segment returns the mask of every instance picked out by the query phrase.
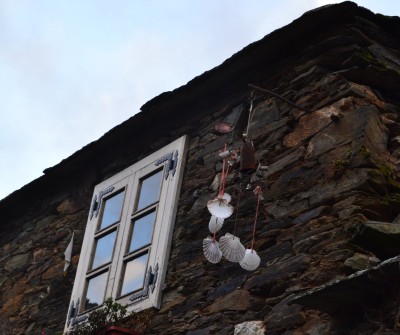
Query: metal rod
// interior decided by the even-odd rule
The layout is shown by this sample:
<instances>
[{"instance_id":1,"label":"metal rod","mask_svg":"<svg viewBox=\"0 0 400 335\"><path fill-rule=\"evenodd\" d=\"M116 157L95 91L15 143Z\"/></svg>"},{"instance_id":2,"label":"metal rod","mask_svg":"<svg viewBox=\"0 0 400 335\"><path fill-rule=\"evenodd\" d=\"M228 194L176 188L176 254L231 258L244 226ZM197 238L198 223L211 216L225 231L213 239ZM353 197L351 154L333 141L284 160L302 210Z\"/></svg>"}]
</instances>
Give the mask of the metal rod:
<instances>
[{"instance_id":1,"label":"metal rod","mask_svg":"<svg viewBox=\"0 0 400 335\"><path fill-rule=\"evenodd\" d=\"M293 107L305 111L309 113L311 111L294 103L278 94L260 87L258 87L252 84L247 85L252 88L267 94L275 97L284 101Z\"/></svg>"}]
</instances>

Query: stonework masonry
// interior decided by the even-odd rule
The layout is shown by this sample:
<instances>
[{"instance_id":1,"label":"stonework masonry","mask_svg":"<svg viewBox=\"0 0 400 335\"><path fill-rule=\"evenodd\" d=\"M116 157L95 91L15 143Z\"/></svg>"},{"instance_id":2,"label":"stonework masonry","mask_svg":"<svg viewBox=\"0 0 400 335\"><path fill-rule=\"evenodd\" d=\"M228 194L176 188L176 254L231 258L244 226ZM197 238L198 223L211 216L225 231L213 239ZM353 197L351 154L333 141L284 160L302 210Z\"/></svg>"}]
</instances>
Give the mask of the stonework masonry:
<instances>
[{"instance_id":1,"label":"stonework masonry","mask_svg":"<svg viewBox=\"0 0 400 335\"><path fill-rule=\"evenodd\" d=\"M167 334L201 335L256 334L396 334L400 328L399 309L398 271L382 266L370 274L384 273L384 279L372 281L378 295L360 293L351 303L346 302L347 291L329 296L330 290L350 276L366 270L365 275L357 277L359 288L370 279L368 270L399 254L395 245L387 255L368 247L377 239L396 238L399 230L389 228L374 235L374 224L400 225L396 220L400 212L400 176L398 168L400 157L400 19L374 14L349 2L308 12L294 22L246 48L218 67L196 78L185 86L157 97L143 106L140 113L54 167L45 171L45 175L0 202L0 334L39 334L43 328L47 334L61 333L64 325L94 185L184 134L188 134L190 139L161 308L156 311L144 334ZM209 235L207 201L215 196L215 178L222 171L218 153L227 140L239 149L249 110L250 83L273 91L305 109L298 109L277 98L254 91L254 108L249 128L259 162L270 167L258 182L262 187L264 198L258 220L255 247L261 258L261 265L255 272L248 272L236 264L223 260L217 264L208 263L202 253L202 239ZM242 185L243 197L237 219L237 233L246 247L250 245L256 197ZM234 132L227 136L216 134L213 126L238 109L242 112ZM72 265L67 274L63 275L64 253L73 231L75 235ZM238 183L238 171L235 167L228 176L227 192L233 194ZM316 296L324 291L333 302L337 298L339 310L326 307ZM233 231L234 217L226 220L221 234ZM362 228L368 229L368 244L361 237L355 238ZM308 292L307 299L300 297Z\"/></svg>"}]
</instances>

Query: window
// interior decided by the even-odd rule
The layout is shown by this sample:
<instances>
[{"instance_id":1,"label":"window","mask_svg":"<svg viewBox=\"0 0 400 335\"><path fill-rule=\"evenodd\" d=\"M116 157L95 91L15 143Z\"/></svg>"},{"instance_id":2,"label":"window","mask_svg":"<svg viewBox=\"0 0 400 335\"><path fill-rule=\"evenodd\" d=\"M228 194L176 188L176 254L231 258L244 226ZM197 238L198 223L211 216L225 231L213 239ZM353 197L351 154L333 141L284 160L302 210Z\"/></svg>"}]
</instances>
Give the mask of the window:
<instances>
[{"instance_id":1,"label":"window","mask_svg":"<svg viewBox=\"0 0 400 335\"><path fill-rule=\"evenodd\" d=\"M160 308L162 286L166 272L169 249L180 186L180 181L183 170L186 137L184 136L96 186L94 191L93 200L87 224L78 267L71 298L70 308L65 329L86 319L88 312L102 305L106 298L111 297L122 304L127 304L129 310L140 310L154 306Z\"/></svg>"}]
</instances>

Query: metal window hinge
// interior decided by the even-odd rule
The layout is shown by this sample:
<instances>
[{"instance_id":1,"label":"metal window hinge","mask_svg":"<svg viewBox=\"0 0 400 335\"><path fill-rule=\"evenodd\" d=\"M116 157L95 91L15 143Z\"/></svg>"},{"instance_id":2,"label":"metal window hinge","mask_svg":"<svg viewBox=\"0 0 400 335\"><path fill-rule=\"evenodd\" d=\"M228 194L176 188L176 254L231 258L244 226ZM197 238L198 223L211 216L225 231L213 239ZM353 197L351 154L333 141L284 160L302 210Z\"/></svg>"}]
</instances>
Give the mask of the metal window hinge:
<instances>
[{"instance_id":1,"label":"metal window hinge","mask_svg":"<svg viewBox=\"0 0 400 335\"><path fill-rule=\"evenodd\" d=\"M178 150L175 150L170 153L158 159L155 163L156 167L157 166L167 161L165 174L165 178L167 181L170 171L172 171L172 178L175 174L178 162Z\"/></svg>"},{"instance_id":2,"label":"metal window hinge","mask_svg":"<svg viewBox=\"0 0 400 335\"><path fill-rule=\"evenodd\" d=\"M100 209L100 206L103 196L113 191L115 187L111 186L104 190L99 192L99 194L95 196L93 200L91 209L90 214L90 220L92 220L93 216L97 217L98 214Z\"/></svg>"},{"instance_id":3,"label":"metal window hinge","mask_svg":"<svg viewBox=\"0 0 400 335\"><path fill-rule=\"evenodd\" d=\"M149 295L151 289L151 293L153 293L157 282L159 266L157 262L153 273L151 265L148 269L146 276L145 283L145 287L140 291L133 294L129 299L131 301L135 301L137 302L146 299Z\"/></svg>"},{"instance_id":4,"label":"metal window hinge","mask_svg":"<svg viewBox=\"0 0 400 335\"><path fill-rule=\"evenodd\" d=\"M72 301L69 310L67 320L67 325L68 327L72 326L71 327L84 321L88 318L88 315L78 316L80 303L80 298L78 298L75 304L73 299Z\"/></svg>"}]
</instances>

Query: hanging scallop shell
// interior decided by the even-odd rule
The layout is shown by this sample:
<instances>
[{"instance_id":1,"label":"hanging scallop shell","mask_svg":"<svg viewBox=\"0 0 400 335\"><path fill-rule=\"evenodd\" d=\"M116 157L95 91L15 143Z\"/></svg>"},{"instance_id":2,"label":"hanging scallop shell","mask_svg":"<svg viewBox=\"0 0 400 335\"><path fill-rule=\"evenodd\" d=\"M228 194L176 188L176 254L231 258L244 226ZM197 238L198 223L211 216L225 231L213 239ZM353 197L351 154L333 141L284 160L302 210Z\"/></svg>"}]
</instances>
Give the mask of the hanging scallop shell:
<instances>
[{"instance_id":1,"label":"hanging scallop shell","mask_svg":"<svg viewBox=\"0 0 400 335\"><path fill-rule=\"evenodd\" d=\"M210 213L215 216L215 217L224 219L232 215L233 211L233 207L224 199L215 198L215 199L208 201L207 206Z\"/></svg>"},{"instance_id":2,"label":"hanging scallop shell","mask_svg":"<svg viewBox=\"0 0 400 335\"><path fill-rule=\"evenodd\" d=\"M224 221L224 219L215 217L216 216L211 216L209 223L209 230L213 235L216 231L217 232L222 228Z\"/></svg>"},{"instance_id":3,"label":"hanging scallop shell","mask_svg":"<svg viewBox=\"0 0 400 335\"><path fill-rule=\"evenodd\" d=\"M242 260L245 254L245 248L241 243L239 238L229 233L226 233L225 236L222 236L219 241L222 254L228 261L234 262L236 263Z\"/></svg>"},{"instance_id":4,"label":"hanging scallop shell","mask_svg":"<svg viewBox=\"0 0 400 335\"><path fill-rule=\"evenodd\" d=\"M230 203L232 198L231 197L228 193L224 193L222 197L222 199L227 200L225 201L229 204Z\"/></svg>"},{"instance_id":5,"label":"hanging scallop shell","mask_svg":"<svg viewBox=\"0 0 400 335\"><path fill-rule=\"evenodd\" d=\"M203 252L206 259L212 263L217 263L221 260L222 256L222 252L219 248L219 243L215 240L209 236L203 240Z\"/></svg>"},{"instance_id":6,"label":"hanging scallop shell","mask_svg":"<svg viewBox=\"0 0 400 335\"><path fill-rule=\"evenodd\" d=\"M244 257L239 263L242 268L249 271L253 271L257 269L260 264L260 258L255 250L251 249L246 249Z\"/></svg>"}]
</instances>

